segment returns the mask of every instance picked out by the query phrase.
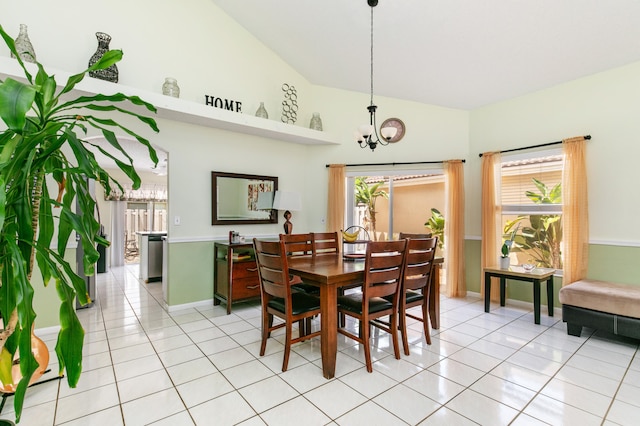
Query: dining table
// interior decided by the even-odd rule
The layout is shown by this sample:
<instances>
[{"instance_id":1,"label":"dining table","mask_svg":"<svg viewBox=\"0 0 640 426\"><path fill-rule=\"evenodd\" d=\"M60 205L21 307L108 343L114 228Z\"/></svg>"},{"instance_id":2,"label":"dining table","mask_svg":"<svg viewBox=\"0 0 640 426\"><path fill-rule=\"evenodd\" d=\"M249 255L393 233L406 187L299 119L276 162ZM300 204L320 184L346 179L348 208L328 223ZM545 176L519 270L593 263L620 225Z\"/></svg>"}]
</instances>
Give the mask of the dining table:
<instances>
[{"instance_id":1,"label":"dining table","mask_svg":"<svg viewBox=\"0 0 640 426\"><path fill-rule=\"evenodd\" d=\"M335 374L337 351L337 337L338 319L337 296L339 288L352 286L364 282L364 270L365 262L361 260L355 261L351 259L346 259L340 254L328 254L293 257L289 259L289 272L300 277L306 283L319 287L320 291L321 319L321 349L323 376L328 379L334 378ZM438 324L439 312L435 310L439 305L432 303L431 297L429 307L432 325ZM431 293L439 296L439 291L433 288L436 284L436 279L431 279ZM438 265L442 263L442 258L437 258L434 263Z\"/></svg>"}]
</instances>

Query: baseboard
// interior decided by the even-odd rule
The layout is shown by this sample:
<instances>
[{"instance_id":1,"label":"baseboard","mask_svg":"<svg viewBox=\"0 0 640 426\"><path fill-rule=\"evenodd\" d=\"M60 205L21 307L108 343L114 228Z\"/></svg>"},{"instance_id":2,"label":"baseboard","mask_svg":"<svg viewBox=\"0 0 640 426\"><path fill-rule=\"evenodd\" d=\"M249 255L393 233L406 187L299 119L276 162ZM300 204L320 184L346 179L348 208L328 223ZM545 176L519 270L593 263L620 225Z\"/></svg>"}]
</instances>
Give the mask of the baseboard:
<instances>
[{"instance_id":1,"label":"baseboard","mask_svg":"<svg viewBox=\"0 0 640 426\"><path fill-rule=\"evenodd\" d=\"M213 299L208 299L184 304L176 305L165 305L166 310L171 313L178 311L192 308L205 307L213 307Z\"/></svg>"}]
</instances>

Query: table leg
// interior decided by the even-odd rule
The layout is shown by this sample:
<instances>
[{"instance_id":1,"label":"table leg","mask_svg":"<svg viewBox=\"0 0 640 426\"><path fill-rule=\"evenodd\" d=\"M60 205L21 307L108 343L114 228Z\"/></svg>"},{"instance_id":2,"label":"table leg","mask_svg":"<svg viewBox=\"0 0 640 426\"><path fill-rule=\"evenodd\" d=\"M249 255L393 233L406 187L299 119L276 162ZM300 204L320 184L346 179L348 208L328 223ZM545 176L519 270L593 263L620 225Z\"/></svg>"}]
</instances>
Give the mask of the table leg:
<instances>
[{"instance_id":1,"label":"table leg","mask_svg":"<svg viewBox=\"0 0 640 426\"><path fill-rule=\"evenodd\" d=\"M540 280L535 280L533 281L534 303L534 320L535 324L540 324L540 297L541 299L540 292Z\"/></svg>"},{"instance_id":2,"label":"table leg","mask_svg":"<svg viewBox=\"0 0 640 426\"><path fill-rule=\"evenodd\" d=\"M506 278L501 276L500 279L500 305L505 307L506 303Z\"/></svg>"},{"instance_id":3,"label":"table leg","mask_svg":"<svg viewBox=\"0 0 640 426\"><path fill-rule=\"evenodd\" d=\"M441 268L439 264L435 264L433 269L431 278L429 296L429 315L432 329L439 329L440 309L439 305L440 297L440 272Z\"/></svg>"},{"instance_id":4,"label":"table leg","mask_svg":"<svg viewBox=\"0 0 640 426\"><path fill-rule=\"evenodd\" d=\"M335 370L337 351L337 320L338 316L337 309L337 287L328 284L320 286L321 322L321 347L323 374L326 379L332 379L335 375Z\"/></svg>"},{"instance_id":5,"label":"table leg","mask_svg":"<svg viewBox=\"0 0 640 426\"><path fill-rule=\"evenodd\" d=\"M491 275L487 272L485 272L484 287L484 296L485 308L485 312L490 312L490 308L491 288Z\"/></svg>"},{"instance_id":6,"label":"table leg","mask_svg":"<svg viewBox=\"0 0 640 426\"><path fill-rule=\"evenodd\" d=\"M548 306L548 310L549 316L553 317L554 313L554 295L553 276L552 276L548 278L547 283L547 290Z\"/></svg>"}]
</instances>

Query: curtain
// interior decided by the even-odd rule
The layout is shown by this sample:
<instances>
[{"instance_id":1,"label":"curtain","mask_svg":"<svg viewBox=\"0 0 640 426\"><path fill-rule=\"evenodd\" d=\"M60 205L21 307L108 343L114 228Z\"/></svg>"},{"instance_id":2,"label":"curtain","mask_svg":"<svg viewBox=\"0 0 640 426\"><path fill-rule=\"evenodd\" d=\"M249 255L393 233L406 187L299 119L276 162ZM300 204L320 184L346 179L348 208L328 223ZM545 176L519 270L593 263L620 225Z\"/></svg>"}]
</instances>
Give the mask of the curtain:
<instances>
[{"instance_id":1,"label":"curtain","mask_svg":"<svg viewBox=\"0 0 640 426\"><path fill-rule=\"evenodd\" d=\"M564 249L563 254L564 258L563 267L563 286L579 280L587 276L588 260L589 227L588 222L588 199L585 148L585 138L581 136L563 140L564 166L562 181L563 215L563 239Z\"/></svg>"},{"instance_id":2,"label":"curtain","mask_svg":"<svg viewBox=\"0 0 640 426\"><path fill-rule=\"evenodd\" d=\"M330 164L329 169L327 215L326 228L327 232L339 232L344 229L345 199L345 165L341 164Z\"/></svg>"},{"instance_id":3,"label":"curtain","mask_svg":"<svg viewBox=\"0 0 640 426\"><path fill-rule=\"evenodd\" d=\"M482 174L481 229L482 241L481 246L481 293L484 298L484 274L482 268L494 266L497 264L501 245L501 240L499 231L501 227L501 201L499 200L501 176L500 172L501 164L501 156L499 152L483 153L482 160ZM491 300L495 301L499 300L499 280L492 278Z\"/></svg>"},{"instance_id":4,"label":"curtain","mask_svg":"<svg viewBox=\"0 0 640 426\"><path fill-rule=\"evenodd\" d=\"M465 198L464 187L464 175L463 162L459 160L444 161L445 181L445 229L444 233L446 270L446 291L448 297L466 297L465 253L464 230L464 202Z\"/></svg>"}]
</instances>

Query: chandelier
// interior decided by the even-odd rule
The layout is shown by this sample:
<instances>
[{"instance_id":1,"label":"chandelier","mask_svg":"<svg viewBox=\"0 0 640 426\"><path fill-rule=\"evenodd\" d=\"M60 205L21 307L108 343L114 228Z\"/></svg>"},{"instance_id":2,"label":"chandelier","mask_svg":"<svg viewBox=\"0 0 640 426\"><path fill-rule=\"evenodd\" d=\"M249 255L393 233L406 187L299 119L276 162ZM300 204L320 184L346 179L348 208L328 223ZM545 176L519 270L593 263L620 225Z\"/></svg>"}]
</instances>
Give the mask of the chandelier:
<instances>
[{"instance_id":1,"label":"chandelier","mask_svg":"<svg viewBox=\"0 0 640 426\"><path fill-rule=\"evenodd\" d=\"M388 144L391 139L396 135L397 129L394 127L387 127L380 129L382 139L378 136L377 129L376 119L375 115L377 107L373 101L373 71L374 67L373 58L374 49L373 40L373 8L378 4L378 0L367 0L368 5L371 7L371 63L370 71L371 83L371 93L370 104L367 108L370 116L369 124L360 125L355 133L356 139L361 148L369 147L373 152L379 144L384 146Z\"/></svg>"}]
</instances>

